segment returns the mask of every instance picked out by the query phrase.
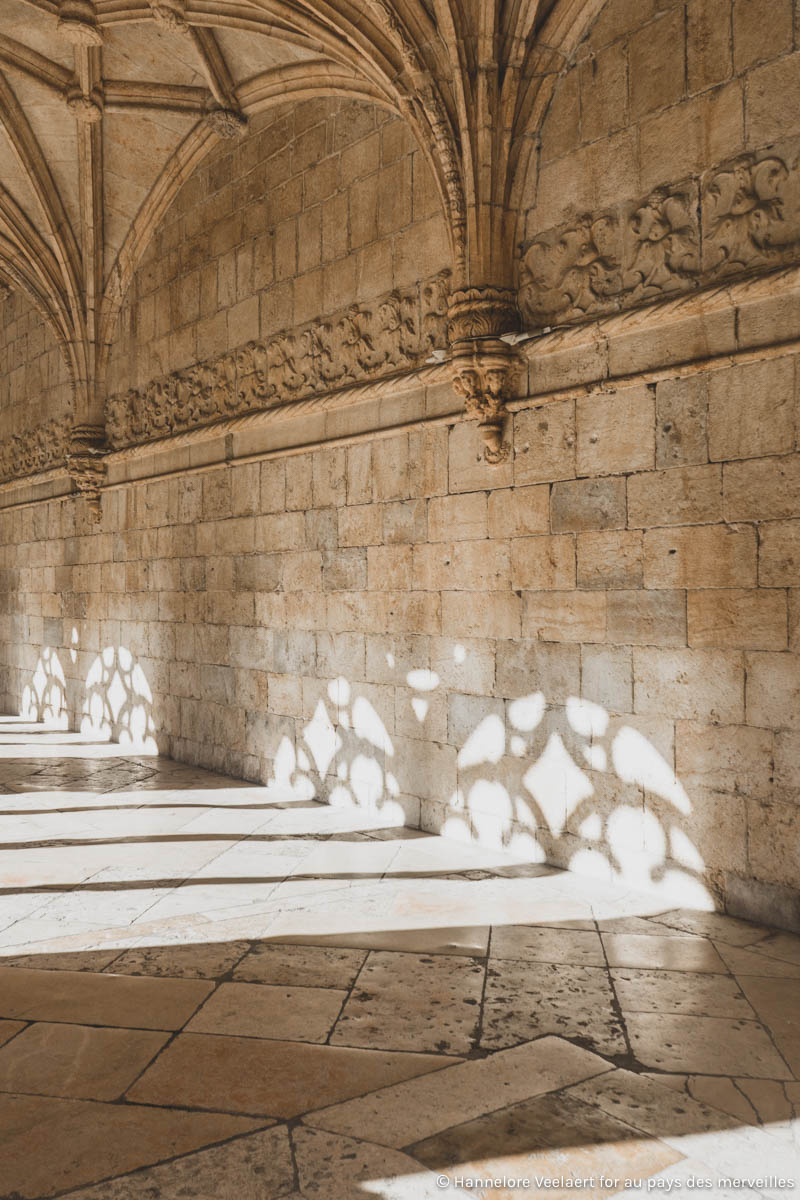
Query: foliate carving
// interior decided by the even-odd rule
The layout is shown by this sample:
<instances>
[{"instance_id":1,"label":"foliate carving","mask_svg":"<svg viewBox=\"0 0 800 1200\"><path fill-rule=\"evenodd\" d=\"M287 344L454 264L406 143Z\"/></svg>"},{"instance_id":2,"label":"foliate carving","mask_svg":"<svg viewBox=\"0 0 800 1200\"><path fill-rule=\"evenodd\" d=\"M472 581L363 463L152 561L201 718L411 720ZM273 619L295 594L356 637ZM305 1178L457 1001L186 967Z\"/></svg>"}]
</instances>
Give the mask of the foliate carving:
<instances>
[{"instance_id":1,"label":"foliate carving","mask_svg":"<svg viewBox=\"0 0 800 1200\"><path fill-rule=\"evenodd\" d=\"M484 443L484 456L487 462L497 464L507 460L509 448L502 435L507 401L513 397L515 377L521 366L518 354L506 343L499 339L490 338L463 344L454 350L450 360L454 390L464 398L466 416L479 421L478 429Z\"/></svg>"},{"instance_id":2,"label":"foliate carving","mask_svg":"<svg viewBox=\"0 0 800 1200\"><path fill-rule=\"evenodd\" d=\"M4 439L0 448L0 482L49 470L64 464L70 427L69 417L52 418L38 426Z\"/></svg>"},{"instance_id":3,"label":"foliate carving","mask_svg":"<svg viewBox=\"0 0 800 1200\"><path fill-rule=\"evenodd\" d=\"M101 45L103 40L101 29L97 25L93 4L88 0L61 0L58 9L57 29L67 40L76 45L93 46Z\"/></svg>"},{"instance_id":4,"label":"foliate carving","mask_svg":"<svg viewBox=\"0 0 800 1200\"><path fill-rule=\"evenodd\" d=\"M754 155L745 155L709 174L703 194L704 242L707 269L716 274L732 274L759 267L776 265L797 257L800 246L800 197L796 162L794 173L784 160L774 155L758 158Z\"/></svg>"},{"instance_id":5,"label":"foliate carving","mask_svg":"<svg viewBox=\"0 0 800 1200\"><path fill-rule=\"evenodd\" d=\"M354 304L323 322L277 333L266 342L252 341L234 350L110 398L106 402L107 433L114 447L132 445L244 413L270 407L422 365L433 349L445 350L448 275L444 273L412 289L388 293L369 306Z\"/></svg>"},{"instance_id":6,"label":"foliate carving","mask_svg":"<svg viewBox=\"0 0 800 1200\"><path fill-rule=\"evenodd\" d=\"M531 328L576 321L697 289L718 279L800 262L800 162L796 144L791 153L747 153L707 171L702 181L690 180L657 188L642 200L603 213L584 215L538 236L522 250L520 266L519 304L526 325Z\"/></svg>"},{"instance_id":7,"label":"foliate carving","mask_svg":"<svg viewBox=\"0 0 800 1200\"><path fill-rule=\"evenodd\" d=\"M691 183L675 188L661 188L652 193L629 217L626 230L627 238L625 249L621 291L631 303L665 295L674 291L687 290L696 285L700 270L699 234L697 216L698 194L696 185Z\"/></svg>"},{"instance_id":8,"label":"foliate carving","mask_svg":"<svg viewBox=\"0 0 800 1200\"><path fill-rule=\"evenodd\" d=\"M535 326L554 323L608 309L610 299L620 294L621 240L620 222L617 214L603 214L597 217L584 216L570 225L542 235L531 244L523 256L520 273L519 307L527 324Z\"/></svg>"},{"instance_id":9,"label":"foliate carving","mask_svg":"<svg viewBox=\"0 0 800 1200\"><path fill-rule=\"evenodd\" d=\"M237 109L221 107L213 109L206 114L206 121L218 136L228 139L241 135L247 130L247 118Z\"/></svg>"},{"instance_id":10,"label":"foliate carving","mask_svg":"<svg viewBox=\"0 0 800 1200\"><path fill-rule=\"evenodd\" d=\"M105 480L106 469L104 458L106 450L103 427L86 425L72 427L66 459L68 471L76 488L84 497L94 518L99 519L101 513L100 490Z\"/></svg>"}]
</instances>

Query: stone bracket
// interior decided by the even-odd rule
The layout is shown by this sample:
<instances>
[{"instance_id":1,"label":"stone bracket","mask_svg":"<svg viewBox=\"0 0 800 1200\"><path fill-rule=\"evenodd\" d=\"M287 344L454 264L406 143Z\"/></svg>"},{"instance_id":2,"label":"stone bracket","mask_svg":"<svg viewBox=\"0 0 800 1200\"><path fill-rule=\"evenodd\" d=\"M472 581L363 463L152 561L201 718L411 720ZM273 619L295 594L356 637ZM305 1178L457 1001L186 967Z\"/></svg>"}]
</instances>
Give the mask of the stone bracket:
<instances>
[{"instance_id":1,"label":"stone bracket","mask_svg":"<svg viewBox=\"0 0 800 1200\"><path fill-rule=\"evenodd\" d=\"M454 391L464 398L466 416L479 421L478 429L484 444L483 456L488 463L498 464L508 460L509 447L502 437L507 402L513 397L515 377L524 367L518 352L501 335L518 330L519 318L514 293L508 289L485 286L452 293L449 299L448 314L449 360Z\"/></svg>"}]
</instances>

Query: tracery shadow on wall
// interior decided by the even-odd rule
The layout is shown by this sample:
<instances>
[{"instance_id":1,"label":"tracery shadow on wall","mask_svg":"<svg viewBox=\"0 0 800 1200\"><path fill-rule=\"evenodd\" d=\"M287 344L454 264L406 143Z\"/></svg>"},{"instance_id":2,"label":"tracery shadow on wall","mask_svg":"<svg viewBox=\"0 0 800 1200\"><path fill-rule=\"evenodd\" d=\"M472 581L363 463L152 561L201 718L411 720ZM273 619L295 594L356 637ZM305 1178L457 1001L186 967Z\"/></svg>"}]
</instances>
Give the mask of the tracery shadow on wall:
<instances>
[{"instance_id":1,"label":"tracery shadow on wall","mask_svg":"<svg viewBox=\"0 0 800 1200\"><path fill-rule=\"evenodd\" d=\"M422 825L455 839L505 849L528 862L549 862L610 881L660 892L702 909L714 906L704 882L705 862L688 831L693 804L669 762L644 734L589 699L577 696L549 698L537 690L512 701L488 701L493 710L476 721L456 753L456 788L422 804ZM410 700L420 726L420 741L399 749L371 701L343 676L329 683L309 722L299 723L295 742L284 732L274 755L271 783L290 788L298 799L315 796L334 805L356 807L416 824L412 800L429 765L432 780L440 773L424 731L434 693L441 685L436 672L421 669L408 672L406 683L417 692ZM484 697L474 697L476 706L488 707Z\"/></svg>"},{"instance_id":2,"label":"tracery shadow on wall","mask_svg":"<svg viewBox=\"0 0 800 1200\"><path fill-rule=\"evenodd\" d=\"M128 648L107 646L93 660L84 680L74 678L74 673L64 669L61 657L68 657L74 665L77 661L78 634L73 630L72 647L66 651L44 646L30 681L23 689L20 716L26 720L44 723L53 729L68 730L73 723L86 738L99 742L114 742L142 753L157 753L152 691L142 667Z\"/></svg>"}]
</instances>

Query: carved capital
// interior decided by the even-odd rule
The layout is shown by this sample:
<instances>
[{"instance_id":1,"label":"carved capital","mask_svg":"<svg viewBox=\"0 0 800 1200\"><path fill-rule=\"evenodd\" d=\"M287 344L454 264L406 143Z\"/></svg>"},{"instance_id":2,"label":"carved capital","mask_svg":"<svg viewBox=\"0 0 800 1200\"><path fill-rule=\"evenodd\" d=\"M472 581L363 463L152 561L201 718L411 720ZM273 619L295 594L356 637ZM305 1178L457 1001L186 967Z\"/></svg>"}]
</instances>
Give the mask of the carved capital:
<instances>
[{"instance_id":1,"label":"carved capital","mask_svg":"<svg viewBox=\"0 0 800 1200\"><path fill-rule=\"evenodd\" d=\"M465 340L485 338L499 338L502 334L519 330L519 318L516 296L513 290L485 285L452 292L449 298L448 313L448 334L451 345Z\"/></svg>"},{"instance_id":2,"label":"carved capital","mask_svg":"<svg viewBox=\"0 0 800 1200\"><path fill-rule=\"evenodd\" d=\"M487 462L495 464L507 461L509 449L502 436L507 402L514 395L514 380L522 365L518 353L505 342L496 337L462 342L453 351L450 359L454 391L463 397L467 416L479 421L478 429L485 445L484 456Z\"/></svg>"},{"instance_id":3,"label":"carved capital","mask_svg":"<svg viewBox=\"0 0 800 1200\"><path fill-rule=\"evenodd\" d=\"M64 38L75 45L94 46L101 45L103 40L102 30L97 25L95 10L90 0L61 0L58 11L57 29Z\"/></svg>"},{"instance_id":4,"label":"carved capital","mask_svg":"<svg viewBox=\"0 0 800 1200\"><path fill-rule=\"evenodd\" d=\"M240 112L234 109L221 107L211 110L206 117L206 121L218 136L228 139L238 136L244 133L247 127L247 118Z\"/></svg>"},{"instance_id":5,"label":"carved capital","mask_svg":"<svg viewBox=\"0 0 800 1200\"><path fill-rule=\"evenodd\" d=\"M106 468L104 457L106 450L104 431L102 426L73 426L66 458L68 471L75 487L86 499L90 510L95 520L99 520L101 513L101 503L100 490L106 477Z\"/></svg>"}]
</instances>

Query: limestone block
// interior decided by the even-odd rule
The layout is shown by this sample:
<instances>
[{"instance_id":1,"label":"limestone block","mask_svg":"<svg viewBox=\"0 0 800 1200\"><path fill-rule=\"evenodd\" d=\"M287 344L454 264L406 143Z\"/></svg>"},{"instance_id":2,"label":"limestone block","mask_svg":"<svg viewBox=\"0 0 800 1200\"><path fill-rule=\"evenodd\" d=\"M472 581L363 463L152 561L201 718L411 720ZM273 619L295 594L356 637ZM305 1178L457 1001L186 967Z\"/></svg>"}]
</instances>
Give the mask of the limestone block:
<instances>
[{"instance_id":1,"label":"limestone block","mask_svg":"<svg viewBox=\"0 0 800 1200\"><path fill-rule=\"evenodd\" d=\"M425 636L414 636L384 633L377 636L368 636L366 640L366 670L367 678L370 682L402 685L407 685L409 673L420 671L428 672L429 664L429 638Z\"/></svg>"},{"instance_id":2,"label":"limestone block","mask_svg":"<svg viewBox=\"0 0 800 1200\"><path fill-rule=\"evenodd\" d=\"M786 111L795 111L800 99L800 51L796 51L752 71L748 78L746 115L747 119L748 144L755 148L778 139L786 133L785 116ZM763 29L757 37L769 38L774 35L770 22L761 22L764 26L769 25L771 29ZM749 0L746 6L752 18L759 7L754 0ZM777 8L787 8L787 0L777 0ZM780 97L780 103L776 103L776 97ZM776 27L780 32L780 22Z\"/></svg>"},{"instance_id":3,"label":"limestone block","mask_svg":"<svg viewBox=\"0 0 800 1200\"><path fill-rule=\"evenodd\" d=\"M594 645L586 645L581 648L581 697L617 713L632 712L633 700L632 653L630 648L625 646L617 647Z\"/></svg>"},{"instance_id":4,"label":"limestone block","mask_svg":"<svg viewBox=\"0 0 800 1200\"><path fill-rule=\"evenodd\" d=\"M768 16L759 0L733 0L733 45L735 69L740 72L758 62L773 59L792 49L793 39L792 0L775 0L769 5Z\"/></svg>"},{"instance_id":5,"label":"limestone block","mask_svg":"<svg viewBox=\"0 0 800 1200\"><path fill-rule=\"evenodd\" d=\"M627 85L628 65L624 45L617 43L583 59L579 66L582 117L581 128L582 141L590 141L604 136L624 126L627 110Z\"/></svg>"},{"instance_id":6,"label":"limestone block","mask_svg":"<svg viewBox=\"0 0 800 1200\"><path fill-rule=\"evenodd\" d=\"M366 504L372 500L373 487L372 482L372 445L368 442L360 442L346 448L346 496L348 505Z\"/></svg>"},{"instance_id":7,"label":"limestone block","mask_svg":"<svg viewBox=\"0 0 800 1200\"><path fill-rule=\"evenodd\" d=\"M338 541L340 547L378 546L382 541L382 509L380 505L370 504L344 506L338 510Z\"/></svg>"},{"instance_id":8,"label":"limestone block","mask_svg":"<svg viewBox=\"0 0 800 1200\"><path fill-rule=\"evenodd\" d=\"M230 663L235 667L266 671L272 669L274 636L272 630L247 626L230 625L228 632L229 636L228 649ZM208 661L219 663L221 658L216 655Z\"/></svg>"},{"instance_id":9,"label":"limestone block","mask_svg":"<svg viewBox=\"0 0 800 1200\"><path fill-rule=\"evenodd\" d=\"M700 466L676 467L665 470L630 476L628 480L628 525L644 527L722 521L722 468L715 465Z\"/></svg>"},{"instance_id":10,"label":"limestone block","mask_svg":"<svg viewBox=\"0 0 800 1200\"><path fill-rule=\"evenodd\" d=\"M283 459L273 459L245 468L245 472L259 471L258 479L253 481L251 475L245 473L238 486L250 493L251 485L256 497L257 511L263 514L282 513L288 508L287 501L287 461ZM297 460L291 458L288 463L288 470L292 471ZM241 470L240 468L234 471L234 490Z\"/></svg>"},{"instance_id":11,"label":"limestone block","mask_svg":"<svg viewBox=\"0 0 800 1200\"><path fill-rule=\"evenodd\" d=\"M290 630L288 631L276 631L273 635L272 658L272 671L283 674L313 674L316 660L316 646L315 635L310 630Z\"/></svg>"},{"instance_id":12,"label":"limestone block","mask_svg":"<svg viewBox=\"0 0 800 1200\"><path fill-rule=\"evenodd\" d=\"M781 650L787 647L787 602L785 590L754 589L707 590L688 593L688 634L690 646L771 650Z\"/></svg>"},{"instance_id":13,"label":"limestone block","mask_svg":"<svg viewBox=\"0 0 800 1200\"><path fill-rule=\"evenodd\" d=\"M563 591L575 586L576 573L575 558L575 540L570 534L544 537L516 538L511 540L511 588L536 591L549 590Z\"/></svg>"},{"instance_id":14,"label":"limestone block","mask_svg":"<svg viewBox=\"0 0 800 1200\"><path fill-rule=\"evenodd\" d=\"M783 519L795 517L800 509L800 453L785 457L758 459L727 464L723 468L724 501L726 521Z\"/></svg>"},{"instance_id":15,"label":"limestone block","mask_svg":"<svg viewBox=\"0 0 800 1200\"><path fill-rule=\"evenodd\" d=\"M781 522L767 522L759 526L759 583L764 587L800 586L800 520Z\"/></svg>"},{"instance_id":16,"label":"limestone block","mask_svg":"<svg viewBox=\"0 0 800 1200\"><path fill-rule=\"evenodd\" d=\"M285 464L285 508L290 511L311 508L313 504L312 471L312 458L310 454L291 456ZM280 482L278 481L277 490L274 496L274 504L280 497Z\"/></svg>"},{"instance_id":17,"label":"limestone block","mask_svg":"<svg viewBox=\"0 0 800 1200\"><path fill-rule=\"evenodd\" d=\"M800 729L800 662L795 654L762 652L746 654L747 680L747 720L749 724L775 729Z\"/></svg>"},{"instance_id":18,"label":"limestone block","mask_svg":"<svg viewBox=\"0 0 800 1200\"><path fill-rule=\"evenodd\" d=\"M427 540L427 505L423 499L412 499L407 501L387 503L383 507L383 541L388 544L423 542Z\"/></svg>"},{"instance_id":19,"label":"limestone block","mask_svg":"<svg viewBox=\"0 0 800 1200\"><path fill-rule=\"evenodd\" d=\"M476 591L500 591L509 584L511 576L511 562L508 542L486 539L472 542L438 543L413 547L413 587L425 590L446 589Z\"/></svg>"},{"instance_id":20,"label":"limestone block","mask_svg":"<svg viewBox=\"0 0 800 1200\"><path fill-rule=\"evenodd\" d=\"M277 552L287 550L296 550L304 548L306 541L306 523L301 512L286 512L253 517L253 545L256 550L266 552Z\"/></svg>"},{"instance_id":21,"label":"limestone block","mask_svg":"<svg viewBox=\"0 0 800 1200\"><path fill-rule=\"evenodd\" d=\"M713 460L752 458L770 454L784 454L794 450L794 394L795 359L788 356L710 373L708 419L709 457Z\"/></svg>"},{"instance_id":22,"label":"limestone block","mask_svg":"<svg viewBox=\"0 0 800 1200\"><path fill-rule=\"evenodd\" d=\"M437 633L441 631L442 618L441 613L442 607L439 593L411 592L390 592L384 594L386 607L382 627L390 632Z\"/></svg>"},{"instance_id":23,"label":"limestone block","mask_svg":"<svg viewBox=\"0 0 800 1200\"><path fill-rule=\"evenodd\" d=\"M572 150L577 146L579 140L580 118L579 75L577 68L566 72L558 81L542 129L542 157L545 162L558 158Z\"/></svg>"},{"instance_id":24,"label":"limestone block","mask_svg":"<svg viewBox=\"0 0 800 1200\"><path fill-rule=\"evenodd\" d=\"M412 588L412 548L408 545L368 546L367 557L367 586L370 591L386 591L394 589L404 590Z\"/></svg>"},{"instance_id":25,"label":"limestone block","mask_svg":"<svg viewBox=\"0 0 800 1200\"><path fill-rule=\"evenodd\" d=\"M233 563L234 585L235 591L276 591L281 584L282 568L280 556L276 554L249 554L235 556Z\"/></svg>"},{"instance_id":26,"label":"limestone block","mask_svg":"<svg viewBox=\"0 0 800 1200\"><path fill-rule=\"evenodd\" d=\"M654 22L633 34L629 41L630 101L631 118L637 119L651 111L672 105L683 96L685 81L685 41L682 10L675 9L665 13Z\"/></svg>"},{"instance_id":27,"label":"limestone block","mask_svg":"<svg viewBox=\"0 0 800 1200\"><path fill-rule=\"evenodd\" d=\"M730 76L732 67L731 58L731 13L720 6L717 0L691 0L687 6L687 68L689 92L701 91L721 82Z\"/></svg>"},{"instance_id":28,"label":"limestone block","mask_svg":"<svg viewBox=\"0 0 800 1200\"><path fill-rule=\"evenodd\" d=\"M447 705L448 717L448 742L460 751L474 733L487 721L487 728L493 728L505 723L505 706L502 699L485 696L464 695L452 692L448 697ZM477 753L481 753L482 748L479 744L476 748ZM475 740L480 741L480 733Z\"/></svg>"},{"instance_id":29,"label":"limestone block","mask_svg":"<svg viewBox=\"0 0 800 1200\"><path fill-rule=\"evenodd\" d=\"M606 622L607 598L605 592L572 590L567 592L525 592L522 622L522 636L537 638L549 642L600 642L606 639Z\"/></svg>"},{"instance_id":30,"label":"limestone block","mask_svg":"<svg viewBox=\"0 0 800 1200\"><path fill-rule=\"evenodd\" d=\"M584 479L554 484L551 497L551 525L554 532L577 531L603 529L624 528L626 523L626 502L625 479L621 477L604 479Z\"/></svg>"},{"instance_id":31,"label":"limestone block","mask_svg":"<svg viewBox=\"0 0 800 1200\"><path fill-rule=\"evenodd\" d=\"M322 508L331 505L345 504L346 495L346 454L344 448L319 451L313 458L313 504L315 508Z\"/></svg>"},{"instance_id":32,"label":"limestone block","mask_svg":"<svg viewBox=\"0 0 800 1200\"><path fill-rule=\"evenodd\" d=\"M333 634L325 633L317 633L317 651L316 670L319 677L326 678L343 677L351 681L364 680L366 660L365 637L363 633L351 631Z\"/></svg>"},{"instance_id":33,"label":"limestone block","mask_svg":"<svg viewBox=\"0 0 800 1200\"><path fill-rule=\"evenodd\" d=\"M367 589L367 561L366 550L361 547L335 550L325 550L322 554L322 578L324 591L351 591L357 589Z\"/></svg>"},{"instance_id":34,"label":"limestone block","mask_svg":"<svg viewBox=\"0 0 800 1200\"><path fill-rule=\"evenodd\" d=\"M575 402L568 400L554 402L532 409L526 409L514 414L514 484L523 484L573 478L576 472L576 444L577 440Z\"/></svg>"},{"instance_id":35,"label":"limestone block","mask_svg":"<svg viewBox=\"0 0 800 1200\"><path fill-rule=\"evenodd\" d=\"M519 537L549 532L549 488L545 485L538 486L524 486L511 489L501 489L490 492L488 500L488 533L491 538Z\"/></svg>"},{"instance_id":36,"label":"limestone block","mask_svg":"<svg viewBox=\"0 0 800 1200\"><path fill-rule=\"evenodd\" d=\"M453 426L449 431L448 464L449 492L454 493L470 492L511 486L515 469L510 457L505 463L492 465L486 462L483 456L484 445L477 431L476 422L462 421ZM504 436L508 440L512 431L506 429Z\"/></svg>"},{"instance_id":37,"label":"limestone block","mask_svg":"<svg viewBox=\"0 0 800 1200\"><path fill-rule=\"evenodd\" d=\"M800 732L779 731L774 736L774 782L775 798L781 801L797 803L800 799Z\"/></svg>"},{"instance_id":38,"label":"limestone block","mask_svg":"<svg viewBox=\"0 0 800 1200\"><path fill-rule=\"evenodd\" d=\"M690 650L671 650L635 646L634 651L634 712L645 714L662 714L672 717L731 724L742 723L744 719L744 663L741 653L730 651ZM752 720L748 711L748 723L759 724Z\"/></svg>"},{"instance_id":39,"label":"limestone block","mask_svg":"<svg viewBox=\"0 0 800 1200\"><path fill-rule=\"evenodd\" d=\"M636 530L626 531L606 531L581 533L577 535L577 587L588 589L627 589L641 587L643 574L643 550L642 533Z\"/></svg>"},{"instance_id":40,"label":"limestone block","mask_svg":"<svg viewBox=\"0 0 800 1200\"><path fill-rule=\"evenodd\" d=\"M281 579L281 586L285 592L318 592L322 590L322 554L318 551L298 551L284 553L280 558L282 574Z\"/></svg>"},{"instance_id":41,"label":"limestone block","mask_svg":"<svg viewBox=\"0 0 800 1200\"><path fill-rule=\"evenodd\" d=\"M393 739L395 752L392 761L392 772L396 777L402 793L425 799L448 799L456 790L456 749L452 746L431 741L420 741L397 736Z\"/></svg>"},{"instance_id":42,"label":"limestone block","mask_svg":"<svg viewBox=\"0 0 800 1200\"><path fill-rule=\"evenodd\" d=\"M655 448L655 408L654 389L639 385L610 393L599 392L578 400L576 408L577 428L577 474L582 475L616 474L625 471L653 468Z\"/></svg>"},{"instance_id":43,"label":"limestone block","mask_svg":"<svg viewBox=\"0 0 800 1200\"><path fill-rule=\"evenodd\" d=\"M685 646L687 640L686 595L684 591L613 591L608 593L608 640L614 644L648 645L655 646Z\"/></svg>"},{"instance_id":44,"label":"limestone block","mask_svg":"<svg viewBox=\"0 0 800 1200\"><path fill-rule=\"evenodd\" d=\"M676 772L686 790L700 786L718 792L735 792L747 796L768 797L772 791L773 734L770 730L758 729L740 725L715 725L679 720L676 724L675 738Z\"/></svg>"},{"instance_id":45,"label":"limestone block","mask_svg":"<svg viewBox=\"0 0 800 1200\"><path fill-rule=\"evenodd\" d=\"M437 742L447 742L447 698L444 692L440 690L422 695L410 688L399 687L392 690L394 695L394 730L403 737L419 740L431 740Z\"/></svg>"},{"instance_id":46,"label":"limestone block","mask_svg":"<svg viewBox=\"0 0 800 1200\"><path fill-rule=\"evenodd\" d=\"M511 699L542 691L549 704L563 704L570 695L579 696L580 678L580 647L571 645L524 640L500 642L497 651L496 694Z\"/></svg>"},{"instance_id":47,"label":"limestone block","mask_svg":"<svg viewBox=\"0 0 800 1200\"><path fill-rule=\"evenodd\" d=\"M507 591L497 592L442 591L441 596L441 633L449 638L514 638L520 635L522 603L520 596Z\"/></svg>"},{"instance_id":48,"label":"limestone block","mask_svg":"<svg viewBox=\"0 0 800 1200\"><path fill-rule=\"evenodd\" d=\"M432 638L430 644L430 669L433 673L430 682L435 678L442 688L470 694L487 694L491 692L494 680L495 664L495 643L487 639L443 636ZM516 608L517 617L516 629L519 628L519 601Z\"/></svg>"},{"instance_id":49,"label":"limestone block","mask_svg":"<svg viewBox=\"0 0 800 1200\"><path fill-rule=\"evenodd\" d=\"M488 534L488 505L486 493L477 492L454 496L434 497L428 503L428 541L433 542L442 542L454 540L486 538Z\"/></svg>"},{"instance_id":50,"label":"limestone block","mask_svg":"<svg viewBox=\"0 0 800 1200\"><path fill-rule=\"evenodd\" d=\"M795 889L800 875L800 842L796 834L797 810L796 805L752 800L747 803L748 821L748 863L751 873L758 878L774 883L785 884Z\"/></svg>"},{"instance_id":51,"label":"limestone block","mask_svg":"<svg viewBox=\"0 0 800 1200\"><path fill-rule=\"evenodd\" d=\"M649 530L644 534L644 576L646 588L697 588L754 587L756 582L756 536L753 527L741 526L708 525Z\"/></svg>"},{"instance_id":52,"label":"limestone block","mask_svg":"<svg viewBox=\"0 0 800 1200\"><path fill-rule=\"evenodd\" d=\"M326 550L336 549L338 542L338 528L337 511L333 508L307 510L305 513L285 514L304 524L305 542L309 549ZM296 526L294 522L286 524L283 535L285 540L286 534L295 534ZM295 535L295 540L287 543L280 549L288 549L298 545Z\"/></svg>"}]
</instances>

